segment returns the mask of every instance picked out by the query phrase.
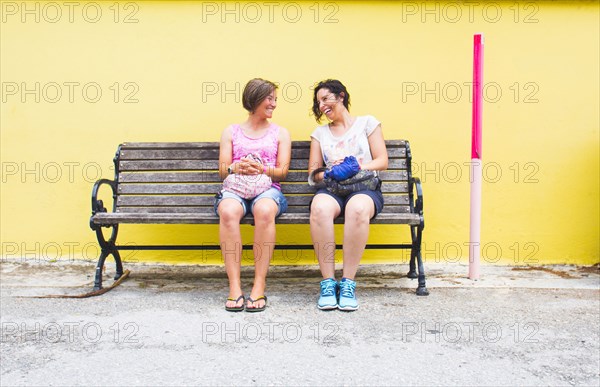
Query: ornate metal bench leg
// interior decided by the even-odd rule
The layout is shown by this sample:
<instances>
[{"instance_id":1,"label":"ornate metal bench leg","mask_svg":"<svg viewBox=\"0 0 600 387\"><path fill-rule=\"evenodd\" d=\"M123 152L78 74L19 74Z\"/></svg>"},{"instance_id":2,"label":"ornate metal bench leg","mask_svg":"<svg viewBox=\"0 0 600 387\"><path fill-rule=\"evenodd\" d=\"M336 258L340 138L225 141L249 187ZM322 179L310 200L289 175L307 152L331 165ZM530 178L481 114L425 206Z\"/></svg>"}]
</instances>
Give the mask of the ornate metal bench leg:
<instances>
[{"instance_id":1,"label":"ornate metal bench leg","mask_svg":"<svg viewBox=\"0 0 600 387\"><path fill-rule=\"evenodd\" d=\"M97 264L96 266L95 277L94 286L93 290L96 291L102 289L102 271L106 257L108 256L108 252L102 251Z\"/></svg>"},{"instance_id":2,"label":"ornate metal bench leg","mask_svg":"<svg viewBox=\"0 0 600 387\"><path fill-rule=\"evenodd\" d=\"M416 248L416 255L418 270L418 286L415 293L419 296L428 296L429 292L426 287L426 283L424 269L421 252L421 248L422 232L423 229L421 225L420 227L417 227L417 231L416 246L414 244L413 248L417 247Z\"/></svg>"},{"instance_id":3,"label":"ornate metal bench leg","mask_svg":"<svg viewBox=\"0 0 600 387\"><path fill-rule=\"evenodd\" d=\"M418 276L416 270L416 258L418 251L419 247L416 245L417 235L416 231L417 227L418 226L411 226L411 234L412 244L411 253L411 257L409 265L409 272L407 273L407 277L413 279L417 278Z\"/></svg>"},{"instance_id":4,"label":"ornate metal bench leg","mask_svg":"<svg viewBox=\"0 0 600 387\"><path fill-rule=\"evenodd\" d=\"M96 268L94 286L94 290L98 290L102 289L102 272L106 258L110 255L112 255L115 261L116 267L116 274L114 278L117 281L123 274L123 269L121 257L116 247L115 242L118 231L118 225L112 225L113 230L112 231L111 236L107 241L105 238L100 227L96 229L97 238L102 250Z\"/></svg>"},{"instance_id":5,"label":"ornate metal bench leg","mask_svg":"<svg viewBox=\"0 0 600 387\"><path fill-rule=\"evenodd\" d=\"M419 272L418 279L418 287L416 290L416 294L419 296L428 296L429 292L427 288L426 289L426 284L424 270L421 257L421 255L419 252L418 259Z\"/></svg>"},{"instance_id":6,"label":"ornate metal bench leg","mask_svg":"<svg viewBox=\"0 0 600 387\"><path fill-rule=\"evenodd\" d=\"M115 248L112 253L113 256L115 260L116 268L116 274L114 278L114 280L118 280L123 274L123 268L121 259L120 254Z\"/></svg>"}]
</instances>

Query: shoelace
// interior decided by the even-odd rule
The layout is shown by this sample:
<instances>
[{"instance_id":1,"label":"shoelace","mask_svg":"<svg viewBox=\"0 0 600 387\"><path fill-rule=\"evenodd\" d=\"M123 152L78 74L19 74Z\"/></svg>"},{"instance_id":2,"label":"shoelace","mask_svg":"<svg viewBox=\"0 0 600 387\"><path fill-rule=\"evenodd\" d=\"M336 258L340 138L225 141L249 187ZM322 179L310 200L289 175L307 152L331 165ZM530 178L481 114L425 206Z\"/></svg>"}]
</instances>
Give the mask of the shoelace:
<instances>
[{"instance_id":1,"label":"shoelace","mask_svg":"<svg viewBox=\"0 0 600 387\"><path fill-rule=\"evenodd\" d=\"M354 298L355 287L356 287L355 283L345 282L341 282L340 285L340 295L344 297L353 298Z\"/></svg>"},{"instance_id":2,"label":"shoelace","mask_svg":"<svg viewBox=\"0 0 600 387\"><path fill-rule=\"evenodd\" d=\"M335 290L336 282L334 281L328 281L323 285L321 285L321 295L324 296L331 296L335 295Z\"/></svg>"}]
</instances>

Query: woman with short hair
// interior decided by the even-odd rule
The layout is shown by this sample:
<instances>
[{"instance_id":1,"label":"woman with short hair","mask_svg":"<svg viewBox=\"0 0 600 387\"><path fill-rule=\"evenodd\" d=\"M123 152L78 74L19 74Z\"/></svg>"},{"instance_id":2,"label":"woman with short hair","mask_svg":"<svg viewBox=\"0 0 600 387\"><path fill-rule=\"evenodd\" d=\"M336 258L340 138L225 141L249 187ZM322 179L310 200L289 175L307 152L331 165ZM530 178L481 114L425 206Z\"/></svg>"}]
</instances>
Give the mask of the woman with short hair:
<instances>
[{"instance_id":1,"label":"woman with short hair","mask_svg":"<svg viewBox=\"0 0 600 387\"><path fill-rule=\"evenodd\" d=\"M230 125L222 133L220 142L219 171L221 178L225 179L230 175L235 175L239 178L257 178L264 174L272 179L272 186L257 196L249 199L224 189L217 194L214 209L220 220L219 234L222 254L229 282L229 294L225 306L226 311L239 311L258 312L266 309L267 299L265 294L267 273L272 256L275 242L275 218L287 210L287 201L281 191L279 182L285 179L289 168L291 153L291 139L287 130L269 121L277 105L277 86L272 82L258 78L249 81L244 89L242 98L243 106L248 112L248 117L243 123ZM246 300L243 292L240 275L241 271L242 245L240 229L240 221L249 212L254 216L254 260L255 270L254 283L250 294Z\"/></svg>"}]
</instances>

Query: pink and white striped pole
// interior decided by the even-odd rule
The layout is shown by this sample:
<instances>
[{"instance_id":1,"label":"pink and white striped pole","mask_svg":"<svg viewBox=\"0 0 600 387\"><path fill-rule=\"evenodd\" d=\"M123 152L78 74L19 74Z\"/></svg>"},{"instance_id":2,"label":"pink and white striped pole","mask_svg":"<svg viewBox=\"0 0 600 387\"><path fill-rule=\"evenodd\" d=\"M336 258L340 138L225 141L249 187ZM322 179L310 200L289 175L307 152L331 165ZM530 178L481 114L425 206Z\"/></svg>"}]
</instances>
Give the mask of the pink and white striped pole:
<instances>
[{"instance_id":1,"label":"pink and white striped pole","mask_svg":"<svg viewBox=\"0 0 600 387\"><path fill-rule=\"evenodd\" d=\"M473 82L472 135L471 158L471 169L470 174L471 178L470 201L470 232L469 255L469 279L475 280L479 279L480 257L481 198L482 178L482 128L483 76L483 62L484 40L482 34L475 34L474 39Z\"/></svg>"}]
</instances>

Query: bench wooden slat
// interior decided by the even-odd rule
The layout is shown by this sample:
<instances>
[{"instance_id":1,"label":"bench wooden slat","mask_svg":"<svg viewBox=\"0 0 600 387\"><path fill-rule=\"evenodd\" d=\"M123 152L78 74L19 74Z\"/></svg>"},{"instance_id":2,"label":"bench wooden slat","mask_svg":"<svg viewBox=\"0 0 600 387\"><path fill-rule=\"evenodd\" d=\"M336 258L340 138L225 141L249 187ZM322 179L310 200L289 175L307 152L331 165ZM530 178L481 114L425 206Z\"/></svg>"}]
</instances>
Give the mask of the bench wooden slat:
<instances>
[{"instance_id":1,"label":"bench wooden slat","mask_svg":"<svg viewBox=\"0 0 600 387\"><path fill-rule=\"evenodd\" d=\"M133 196L123 197L119 200L117 211L126 212L134 208L140 208L140 211L131 211L138 212L143 212L143 209L147 209L152 212L151 209L156 209L156 212L169 212L169 209L174 209L173 212L186 212L186 208L191 212L196 212L195 208L200 208L207 207L212 208L215 199L214 195L196 195L193 200L183 200L187 203L194 203L189 205L172 202L165 204L152 205L150 201L145 197L137 197ZM312 193L304 195L287 195L286 197L289 206L304 206L307 208L313 197ZM406 206L410 203L408 195L396 195L384 195L385 207L397 205ZM158 197L152 197L153 201L156 201ZM176 209L181 207L181 211Z\"/></svg>"},{"instance_id":2,"label":"bench wooden slat","mask_svg":"<svg viewBox=\"0 0 600 387\"><path fill-rule=\"evenodd\" d=\"M185 196L181 195L175 196L161 196L157 195L145 196L134 196L122 195L117 197L117 206L121 207L132 206L202 206L205 202L207 198L214 201L214 194L205 196L195 195Z\"/></svg>"},{"instance_id":3,"label":"bench wooden slat","mask_svg":"<svg viewBox=\"0 0 600 387\"><path fill-rule=\"evenodd\" d=\"M307 195L287 195L286 197L289 206L308 206L313 197L312 193ZM386 207L388 206L399 205L405 206L409 204L408 195L383 195ZM214 195L195 195L192 206L208 206L212 208L215 201ZM145 202L141 199L138 201L139 205L131 204L136 200L122 200L119 202L123 203L130 202L126 205L120 205L116 208L123 212L127 212L127 208L133 208L137 207L144 208L163 208L161 207L149 207L150 203L144 206ZM175 208L180 205L183 208L190 208L191 212L196 212L189 205L175 204L170 206L167 204L162 204L168 213L168 208ZM132 196L127 199L133 198Z\"/></svg>"},{"instance_id":4,"label":"bench wooden slat","mask_svg":"<svg viewBox=\"0 0 600 387\"><path fill-rule=\"evenodd\" d=\"M382 185L381 191L385 194L400 193L408 193L408 182L387 182ZM311 193L314 191L314 187L311 187L305 184L286 184L282 186L282 191L284 194L289 193Z\"/></svg>"},{"instance_id":5,"label":"bench wooden slat","mask_svg":"<svg viewBox=\"0 0 600 387\"><path fill-rule=\"evenodd\" d=\"M212 148L219 149L220 143L218 142L126 142L121 145L121 149L186 149L184 148L193 149L208 149Z\"/></svg>"},{"instance_id":6,"label":"bench wooden slat","mask_svg":"<svg viewBox=\"0 0 600 387\"><path fill-rule=\"evenodd\" d=\"M409 205L409 198L407 194L384 194L384 199L385 205ZM308 206L313 197L312 192L311 194L297 195L285 195L289 205L303 205Z\"/></svg>"},{"instance_id":7,"label":"bench wooden slat","mask_svg":"<svg viewBox=\"0 0 600 387\"><path fill-rule=\"evenodd\" d=\"M213 205L208 206L171 206L167 207L163 206L159 207L117 207L117 212L123 214L141 214L148 213L171 214L180 214L184 213L189 214L214 214Z\"/></svg>"},{"instance_id":8,"label":"bench wooden slat","mask_svg":"<svg viewBox=\"0 0 600 387\"><path fill-rule=\"evenodd\" d=\"M420 218L418 214L402 213L396 213L392 214L386 213L381 213L369 222L372 224L403 224L418 225L420 222ZM277 224L309 224L310 214L293 214L285 213L275 220ZM334 220L334 224L344 224L344 217L339 217Z\"/></svg>"},{"instance_id":9,"label":"bench wooden slat","mask_svg":"<svg viewBox=\"0 0 600 387\"><path fill-rule=\"evenodd\" d=\"M200 183L221 182L218 172L195 172L179 173L173 172L135 173L128 172L119 174L119 184L130 183ZM380 178L384 181L407 181L408 177L407 171L388 171L379 172ZM308 175L306 171L290 171L287 176L285 182L306 182Z\"/></svg>"},{"instance_id":10,"label":"bench wooden slat","mask_svg":"<svg viewBox=\"0 0 600 387\"><path fill-rule=\"evenodd\" d=\"M389 214L398 213L410 213L410 207L408 206L390 205L386 204L383 209L381 213L391 213ZM309 208L307 204L303 206L288 206L286 213L309 213Z\"/></svg>"},{"instance_id":11,"label":"bench wooden slat","mask_svg":"<svg viewBox=\"0 0 600 387\"><path fill-rule=\"evenodd\" d=\"M130 183L160 183L171 182L175 183L178 182L182 183L186 182L190 183L195 182L213 182L220 181L219 174L216 172L145 172L137 173L129 172L119 173L119 184Z\"/></svg>"},{"instance_id":12,"label":"bench wooden slat","mask_svg":"<svg viewBox=\"0 0 600 387\"><path fill-rule=\"evenodd\" d=\"M215 194L220 191L222 187L222 183L190 184L185 183L179 184L172 184L167 183L163 184L127 184L119 185L118 192L121 196L134 194L155 195L184 195L188 196L194 194ZM287 193L311 193L315 191L314 188L302 183L296 184L288 184L282 186L282 192Z\"/></svg>"},{"instance_id":13,"label":"bench wooden slat","mask_svg":"<svg viewBox=\"0 0 600 387\"><path fill-rule=\"evenodd\" d=\"M120 153L120 160L199 160L218 160L219 156L219 148L195 149L189 149L132 149L122 149Z\"/></svg>"},{"instance_id":14,"label":"bench wooden slat","mask_svg":"<svg viewBox=\"0 0 600 387\"><path fill-rule=\"evenodd\" d=\"M121 145L121 149L154 149L158 148L169 149L176 149L187 148L194 149L219 148L219 142L126 142ZM406 140L386 140L386 147L390 148L393 147L406 147ZM310 148L310 141L292 141L292 148Z\"/></svg>"},{"instance_id":15,"label":"bench wooden slat","mask_svg":"<svg viewBox=\"0 0 600 387\"><path fill-rule=\"evenodd\" d=\"M191 184L184 183L178 184L172 184L166 183L164 184L120 184L118 188L118 192L120 195L133 194L173 194L178 195L207 194L216 194L221 188L221 183Z\"/></svg>"},{"instance_id":16,"label":"bench wooden slat","mask_svg":"<svg viewBox=\"0 0 600 387\"><path fill-rule=\"evenodd\" d=\"M128 171L214 171L218 170L218 160L125 160L119 162L119 169L121 172ZM406 159L402 158L389 159L388 166L389 170L398 169L407 169ZM308 163L308 159L292 159L290 163L290 170L307 170Z\"/></svg>"},{"instance_id":17,"label":"bench wooden slat","mask_svg":"<svg viewBox=\"0 0 600 387\"><path fill-rule=\"evenodd\" d=\"M189 149L185 148L183 149L121 149L120 156L120 160L219 160L219 149L209 148ZM291 159L308 159L309 155L309 148L292 148ZM388 157L406 157L406 153L405 148L388 148Z\"/></svg>"},{"instance_id":18,"label":"bench wooden slat","mask_svg":"<svg viewBox=\"0 0 600 387\"><path fill-rule=\"evenodd\" d=\"M223 184L217 183L195 184L180 183L182 184L172 184L167 183L163 184L120 184L118 187L119 198L128 195L136 194L159 195L159 194L166 195L170 194L177 195L208 194L215 194L221 190ZM315 188L302 183L293 184L289 183L281 186L283 194L290 193L311 193L315 192ZM408 183L403 183L387 182L382 185L382 193L408 193Z\"/></svg>"},{"instance_id":19,"label":"bench wooden slat","mask_svg":"<svg viewBox=\"0 0 600 387\"><path fill-rule=\"evenodd\" d=\"M142 207L117 207L117 213L126 214L126 213L135 214L153 213L174 214L186 213L193 214L214 214L213 204L209 205L203 206L193 206L149 207L146 206ZM406 205L390 205L386 203L383 209L382 213L410 213L410 207ZM286 213L309 213L309 209L308 205L289 205Z\"/></svg>"},{"instance_id":20,"label":"bench wooden slat","mask_svg":"<svg viewBox=\"0 0 600 387\"><path fill-rule=\"evenodd\" d=\"M119 171L161 171L174 170L172 171L187 170L189 171L194 170L198 171L207 170L209 171L218 169L218 160L145 160L141 161L119 161Z\"/></svg>"},{"instance_id":21,"label":"bench wooden slat","mask_svg":"<svg viewBox=\"0 0 600 387\"><path fill-rule=\"evenodd\" d=\"M214 203L215 199L214 195L195 195L192 204L181 204L184 203L188 203L191 201L185 200L179 203L172 201L160 201L160 204L152 204L139 197L133 196L124 197L118 202L123 204L119 204L116 208L122 208L123 213L127 211L126 208L136 207L151 208L162 206L166 208L180 207L187 208L191 206L207 206L211 207ZM312 193L304 195L287 195L286 197L289 206L308 206L313 197ZM387 206L393 206L397 205L406 206L409 204L409 200L408 195L396 195L383 195L385 204Z\"/></svg>"},{"instance_id":22,"label":"bench wooden slat","mask_svg":"<svg viewBox=\"0 0 600 387\"><path fill-rule=\"evenodd\" d=\"M98 213L93 219L94 223L100 225L123 224L219 224L219 219L216 215L208 213L193 214L189 213L166 214L160 213L147 213L143 214L131 213ZM410 224L415 225L419 224L420 220L419 216L415 214L397 213L392 214L388 213L382 213L370 222L374 224ZM289 213L285 213L275 220L277 224L309 224L309 214ZM247 216L242 219L242 224L251 224L253 220L252 216ZM335 220L336 225L344 222L343 216Z\"/></svg>"}]
</instances>

